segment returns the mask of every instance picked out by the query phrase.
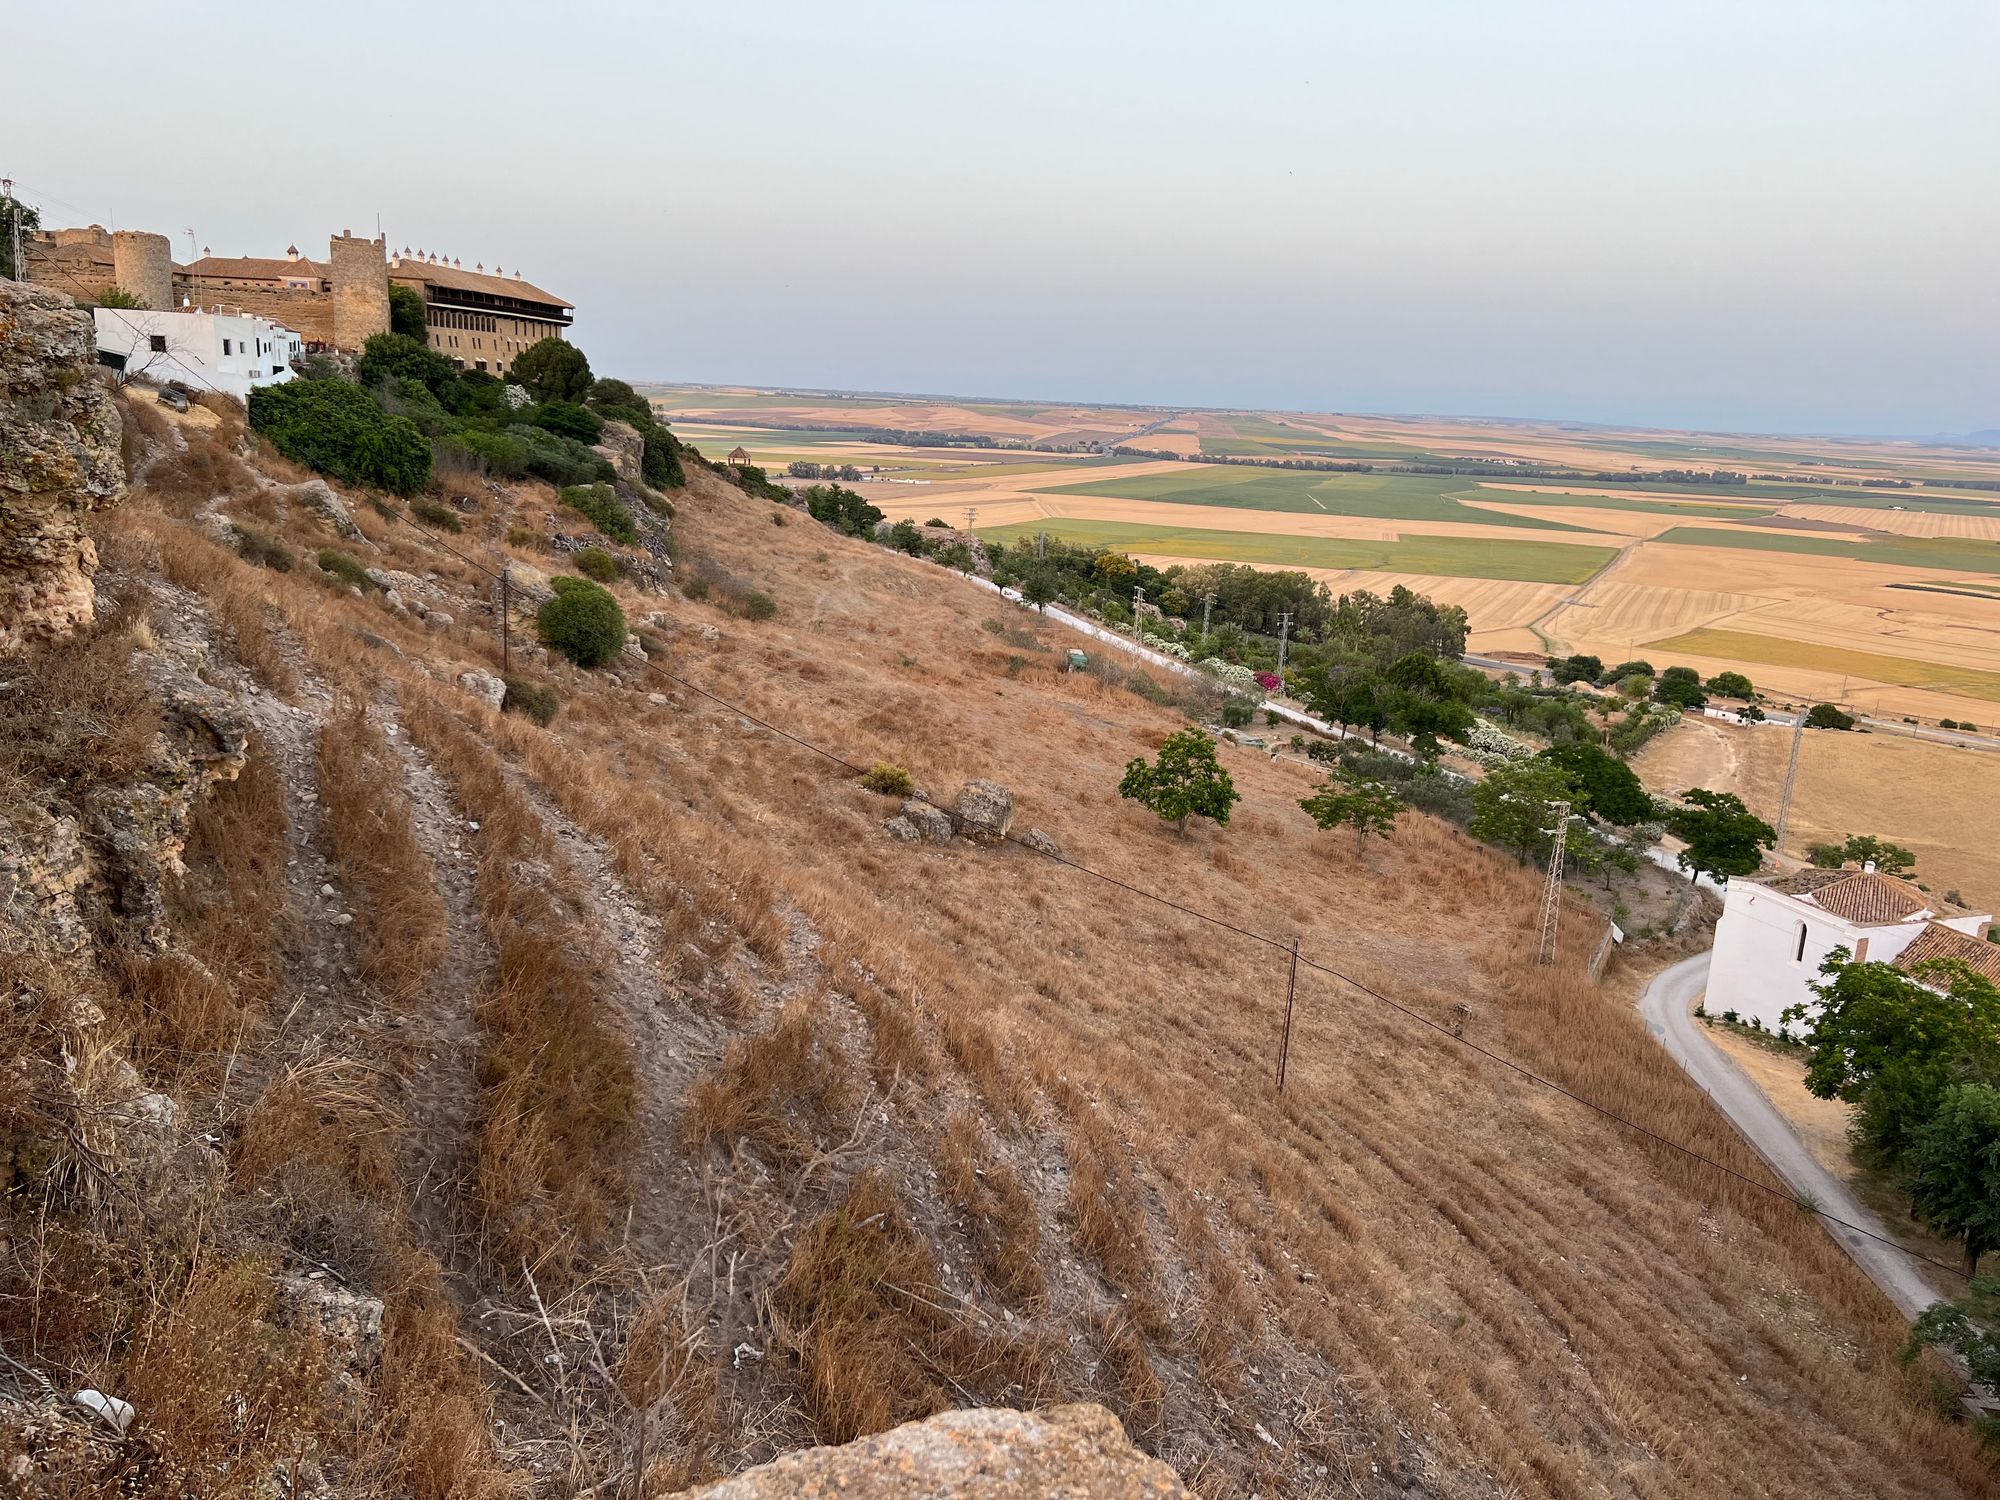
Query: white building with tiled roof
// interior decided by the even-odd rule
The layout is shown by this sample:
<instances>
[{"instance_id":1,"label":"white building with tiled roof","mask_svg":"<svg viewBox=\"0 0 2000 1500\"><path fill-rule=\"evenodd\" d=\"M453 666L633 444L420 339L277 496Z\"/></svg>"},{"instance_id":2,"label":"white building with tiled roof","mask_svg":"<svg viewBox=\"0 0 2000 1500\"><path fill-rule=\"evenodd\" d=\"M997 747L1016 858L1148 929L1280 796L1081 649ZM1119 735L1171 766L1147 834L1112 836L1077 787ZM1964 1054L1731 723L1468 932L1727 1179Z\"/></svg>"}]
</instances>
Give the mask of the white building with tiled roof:
<instances>
[{"instance_id":1,"label":"white building with tiled roof","mask_svg":"<svg viewBox=\"0 0 2000 1500\"><path fill-rule=\"evenodd\" d=\"M1909 882L1866 868L1861 871L1808 870L1766 881L1732 880L1728 885L1711 961L1705 1006L1712 1015L1731 1012L1776 1031L1787 1007L1814 1001L1820 966L1835 948L1846 948L1854 961L1895 963L1906 971L1933 957L1959 958L2000 982L2000 947L1983 941L1991 914L1946 914L1926 892Z\"/></svg>"}]
</instances>

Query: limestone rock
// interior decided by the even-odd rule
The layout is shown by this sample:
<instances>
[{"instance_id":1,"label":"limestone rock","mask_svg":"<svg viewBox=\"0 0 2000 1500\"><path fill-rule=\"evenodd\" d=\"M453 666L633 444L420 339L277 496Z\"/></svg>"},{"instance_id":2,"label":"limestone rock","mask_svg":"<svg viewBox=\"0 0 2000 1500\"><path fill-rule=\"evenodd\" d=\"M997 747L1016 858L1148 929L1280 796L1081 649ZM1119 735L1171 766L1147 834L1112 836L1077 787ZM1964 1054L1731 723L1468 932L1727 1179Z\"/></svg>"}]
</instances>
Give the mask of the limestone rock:
<instances>
[{"instance_id":1,"label":"limestone rock","mask_svg":"<svg viewBox=\"0 0 2000 1500\"><path fill-rule=\"evenodd\" d=\"M481 669L471 669L459 674L457 682L462 689L484 700L496 710L501 707L505 697L506 690L505 683L499 678Z\"/></svg>"},{"instance_id":2,"label":"limestone rock","mask_svg":"<svg viewBox=\"0 0 2000 1500\"><path fill-rule=\"evenodd\" d=\"M32 947L63 956L80 952L88 941L88 931L77 899L90 874L80 826L73 817L52 815L29 801L0 817L0 952Z\"/></svg>"},{"instance_id":3,"label":"limestone rock","mask_svg":"<svg viewBox=\"0 0 2000 1500\"><path fill-rule=\"evenodd\" d=\"M356 1292L325 1276L287 1275L280 1283L280 1298L295 1324L315 1328L349 1371L365 1375L378 1365L381 1353L384 1304L380 1299Z\"/></svg>"},{"instance_id":4,"label":"limestone rock","mask_svg":"<svg viewBox=\"0 0 2000 1500\"><path fill-rule=\"evenodd\" d=\"M1062 854L1061 846L1052 836L1039 828L1029 828L1020 838L1021 843L1038 852L1053 857L1060 858Z\"/></svg>"},{"instance_id":5,"label":"limestone rock","mask_svg":"<svg viewBox=\"0 0 2000 1500\"><path fill-rule=\"evenodd\" d=\"M999 1408L950 1411L841 1446L800 1450L720 1482L683 1492L679 1500L783 1500L806 1495L842 1496L850 1500L1159 1500L1162 1496L1182 1500L1189 1494L1171 1468L1132 1447L1116 1417L1099 1405L1080 1404L1031 1413Z\"/></svg>"},{"instance_id":6,"label":"limestone rock","mask_svg":"<svg viewBox=\"0 0 2000 1500\"><path fill-rule=\"evenodd\" d=\"M610 463L619 480L631 485L643 487L643 462L644 438L636 429L621 421L607 420L604 424L601 438L592 450Z\"/></svg>"},{"instance_id":7,"label":"limestone rock","mask_svg":"<svg viewBox=\"0 0 2000 1500\"><path fill-rule=\"evenodd\" d=\"M355 538L359 533L350 513L344 502L323 479L313 479L294 487L289 493L297 500L329 521L339 535L345 538Z\"/></svg>"},{"instance_id":8,"label":"limestone rock","mask_svg":"<svg viewBox=\"0 0 2000 1500\"><path fill-rule=\"evenodd\" d=\"M19 650L28 640L65 635L94 618L93 577L98 555L85 529L89 513L117 502L125 491L120 415L96 364L93 318L65 295L26 283L0 280L0 657Z\"/></svg>"},{"instance_id":9,"label":"limestone rock","mask_svg":"<svg viewBox=\"0 0 2000 1500\"><path fill-rule=\"evenodd\" d=\"M882 825L884 830L891 838L905 842L917 842L920 837L917 827L907 818L899 815L886 819Z\"/></svg>"},{"instance_id":10,"label":"limestone rock","mask_svg":"<svg viewBox=\"0 0 2000 1500\"><path fill-rule=\"evenodd\" d=\"M930 803L911 798L903 802L899 809L900 817L912 826L925 842L948 843L953 835L953 820L948 814Z\"/></svg>"},{"instance_id":11,"label":"limestone rock","mask_svg":"<svg viewBox=\"0 0 2000 1500\"><path fill-rule=\"evenodd\" d=\"M1010 828L1013 814L1013 800L1010 792L998 783L988 780L974 780L966 784L957 795L950 810L950 820L960 835L976 843L997 843L1004 840Z\"/></svg>"}]
</instances>

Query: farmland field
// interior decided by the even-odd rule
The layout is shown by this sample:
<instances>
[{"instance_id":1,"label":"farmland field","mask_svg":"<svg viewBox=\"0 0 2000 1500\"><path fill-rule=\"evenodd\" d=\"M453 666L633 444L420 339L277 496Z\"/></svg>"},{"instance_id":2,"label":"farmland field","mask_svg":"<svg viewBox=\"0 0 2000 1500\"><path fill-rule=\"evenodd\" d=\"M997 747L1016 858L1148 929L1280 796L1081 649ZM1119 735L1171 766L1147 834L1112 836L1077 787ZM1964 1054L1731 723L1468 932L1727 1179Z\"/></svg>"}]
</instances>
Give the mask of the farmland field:
<instances>
[{"instance_id":1,"label":"farmland field","mask_svg":"<svg viewBox=\"0 0 2000 1500\"><path fill-rule=\"evenodd\" d=\"M1074 402L648 387L664 417L712 458L739 444L778 477L793 458L854 463L865 475L855 486L892 519L943 517L1004 538L1039 530L1129 550L1154 562L1221 560L1308 570L1335 590L1405 585L1467 607L1476 649L1626 658L1684 653L1708 672L1736 666L1782 702L1838 698L1859 712L1962 718L1985 709L2000 659L2000 493L1958 488L1966 482L2000 483L2000 450L1902 441L1666 433L1552 422L1096 406ZM982 437L988 445L910 447L867 439L882 429ZM1280 467L1287 460L1315 454L1374 465L1354 472ZM1482 465L1473 473L1400 472L1409 463ZM1138 456L1161 451L1235 459L1230 464Z\"/></svg>"},{"instance_id":2,"label":"farmland field","mask_svg":"<svg viewBox=\"0 0 2000 1500\"><path fill-rule=\"evenodd\" d=\"M1616 555L1613 548L1561 543L1404 534L1393 540L1291 536L1280 533L1223 531L1073 518L1055 518L980 529L980 535L1011 542L1033 537L1038 532L1087 545L1174 558L1266 564L1271 566L1371 570L1431 575L1560 583L1581 582Z\"/></svg>"}]
</instances>

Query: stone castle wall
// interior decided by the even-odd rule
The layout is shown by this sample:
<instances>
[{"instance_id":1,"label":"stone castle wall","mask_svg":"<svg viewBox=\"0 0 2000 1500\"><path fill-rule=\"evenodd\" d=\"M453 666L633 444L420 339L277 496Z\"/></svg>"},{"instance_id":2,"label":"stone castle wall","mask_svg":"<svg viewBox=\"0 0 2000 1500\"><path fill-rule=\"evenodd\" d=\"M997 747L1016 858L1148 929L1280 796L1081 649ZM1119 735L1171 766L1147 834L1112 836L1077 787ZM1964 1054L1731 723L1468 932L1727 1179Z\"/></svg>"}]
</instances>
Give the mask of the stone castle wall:
<instances>
[{"instance_id":1,"label":"stone castle wall","mask_svg":"<svg viewBox=\"0 0 2000 1500\"><path fill-rule=\"evenodd\" d=\"M260 289L224 285L218 278L188 277L188 294L196 305L218 310L236 309L252 315L268 318L300 334L305 343L335 345L335 301L330 293L303 289L275 287Z\"/></svg>"},{"instance_id":2,"label":"stone castle wall","mask_svg":"<svg viewBox=\"0 0 2000 1500\"><path fill-rule=\"evenodd\" d=\"M178 306L173 287L173 266L170 244L166 236L139 231L119 231L111 236L115 282L123 290L135 297L148 309L168 312Z\"/></svg>"},{"instance_id":3,"label":"stone castle wall","mask_svg":"<svg viewBox=\"0 0 2000 1500\"><path fill-rule=\"evenodd\" d=\"M369 336L390 331L386 249L383 239L359 239L345 231L329 241L329 279L331 283L332 342L341 349L359 349Z\"/></svg>"}]
</instances>

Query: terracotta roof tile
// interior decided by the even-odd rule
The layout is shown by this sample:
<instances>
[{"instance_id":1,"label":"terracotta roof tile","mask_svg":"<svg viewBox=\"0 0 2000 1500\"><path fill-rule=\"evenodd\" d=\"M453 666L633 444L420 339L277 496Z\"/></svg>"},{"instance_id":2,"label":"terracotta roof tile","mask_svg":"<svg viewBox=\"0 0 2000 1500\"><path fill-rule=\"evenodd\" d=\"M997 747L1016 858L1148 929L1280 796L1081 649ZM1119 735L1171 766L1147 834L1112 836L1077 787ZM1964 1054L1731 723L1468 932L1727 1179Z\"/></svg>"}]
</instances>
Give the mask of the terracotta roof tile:
<instances>
[{"instance_id":1,"label":"terracotta roof tile","mask_svg":"<svg viewBox=\"0 0 2000 1500\"><path fill-rule=\"evenodd\" d=\"M519 299L564 308L574 307L568 301L512 275L496 275L411 259L390 267L391 278L420 280L443 289Z\"/></svg>"},{"instance_id":2,"label":"terracotta roof tile","mask_svg":"<svg viewBox=\"0 0 2000 1500\"><path fill-rule=\"evenodd\" d=\"M303 257L295 261L282 258L233 257L205 257L190 264L186 269L190 275L196 276L243 280L266 280L279 281L291 278L326 279L329 274L328 267Z\"/></svg>"},{"instance_id":3,"label":"terracotta roof tile","mask_svg":"<svg viewBox=\"0 0 2000 1500\"><path fill-rule=\"evenodd\" d=\"M1838 917L1858 925L1887 925L1906 921L1920 913L1937 909L1930 897L1908 882L1876 872L1857 872L1817 886L1803 895L1805 899Z\"/></svg>"},{"instance_id":4,"label":"terracotta roof tile","mask_svg":"<svg viewBox=\"0 0 2000 1500\"><path fill-rule=\"evenodd\" d=\"M2000 984L2000 946L1931 921L1894 961L1894 966L1906 972L1911 972L1919 965L1936 959L1957 959L1996 984Z\"/></svg>"}]
</instances>

